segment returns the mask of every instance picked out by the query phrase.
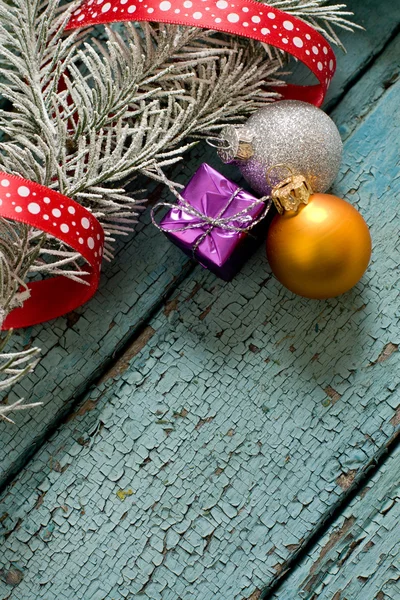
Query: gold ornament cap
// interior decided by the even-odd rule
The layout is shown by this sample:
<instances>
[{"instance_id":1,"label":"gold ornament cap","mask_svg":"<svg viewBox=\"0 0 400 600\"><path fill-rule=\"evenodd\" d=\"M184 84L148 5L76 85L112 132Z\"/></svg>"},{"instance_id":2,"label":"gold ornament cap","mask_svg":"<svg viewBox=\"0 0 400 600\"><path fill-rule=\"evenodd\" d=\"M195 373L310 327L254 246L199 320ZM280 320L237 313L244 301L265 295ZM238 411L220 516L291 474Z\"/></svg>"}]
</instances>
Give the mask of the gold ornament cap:
<instances>
[{"instance_id":1,"label":"gold ornament cap","mask_svg":"<svg viewBox=\"0 0 400 600\"><path fill-rule=\"evenodd\" d=\"M267 170L266 177L267 181L272 185L271 195L272 199L279 214L283 214L286 211L292 211L297 212L301 204L308 205L310 196L313 194L311 187L304 176L300 174L294 174L292 168L286 165L275 165ZM271 171L275 170L281 168L289 172L289 176L274 185L271 184L270 177Z\"/></svg>"},{"instance_id":2,"label":"gold ornament cap","mask_svg":"<svg viewBox=\"0 0 400 600\"><path fill-rule=\"evenodd\" d=\"M218 146L216 145L219 157L226 164L236 161L245 161L250 159L254 154L254 150L252 144L254 134L248 130L245 126L237 126L229 125L221 130Z\"/></svg>"}]
</instances>

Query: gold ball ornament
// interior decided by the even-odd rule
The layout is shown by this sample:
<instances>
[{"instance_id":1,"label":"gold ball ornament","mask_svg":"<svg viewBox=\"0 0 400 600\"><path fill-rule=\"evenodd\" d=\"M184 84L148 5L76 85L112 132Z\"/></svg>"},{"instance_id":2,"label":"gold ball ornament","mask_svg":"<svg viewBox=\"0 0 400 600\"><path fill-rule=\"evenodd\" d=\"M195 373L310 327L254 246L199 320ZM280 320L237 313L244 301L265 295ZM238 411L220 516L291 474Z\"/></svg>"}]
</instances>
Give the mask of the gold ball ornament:
<instances>
[{"instance_id":1,"label":"gold ball ornament","mask_svg":"<svg viewBox=\"0 0 400 600\"><path fill-rule=\"evenodd\" d=\"M335 297L349 290L359 281L366 270L371 256L371 236L366 222L357 210L348 202L333 195L317 193L311 195L307 205L300 205L297 212L290 210L274 217L269 229L267 241L267 255L272 271L279 281L291 291L306 298L321 299Z\"/></svg>"}]
</instances>

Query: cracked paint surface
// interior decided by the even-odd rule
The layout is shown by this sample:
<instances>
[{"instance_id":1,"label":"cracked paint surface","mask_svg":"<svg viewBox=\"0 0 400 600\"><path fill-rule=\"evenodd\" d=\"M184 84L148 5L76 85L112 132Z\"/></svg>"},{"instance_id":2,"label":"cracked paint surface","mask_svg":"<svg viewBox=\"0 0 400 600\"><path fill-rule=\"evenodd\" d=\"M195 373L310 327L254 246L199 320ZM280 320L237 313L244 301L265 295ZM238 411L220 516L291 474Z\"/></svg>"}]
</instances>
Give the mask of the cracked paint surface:
<instances>
[{"instance_id":1,"label":"cracked paint surface","mask_svg":"<svg viewBox=\"0 0 400 600\"><path fill-rule=\"evenodd\" d=\"M134 237L118 245L114 262L105 266L99 291L89 303L64 317L43 325L14 332L16 348L38 346L42 349L41 360L34 372L13 387L9 401L24 397L33 402L40 401L45 405L40 411L26 411L16 415L17 428L10 429L4 421L0 420L0 485L20 466L32 446L37 446L53 423L69 410L78 397L85 392L89 384L141 325L168 290L175 288L175 281L187 271L189 262L179 250L171 245L151 224L148 215L142 220ZM192 161L176 168L180 171L180 177L185 181L199 160L199 148L192 155ZM210 147L207 152L214 153Z\"/></svg>"},{"instance_id":2,"label":"cracked paint surface","mask_svg":"<svg viewBox=\"0 0 400 600\"><path fill-rule=\"evenodd\" d=\"M398 136L387 116L399 114L398 97L400 84L392 86L346 143L343 175L335 190L339 195L350 189L372 228L374 260L363 282L346 296L327 302L311 302L288 294L268 273L262 248L233 283L224 284L198 268L179 288L168 310L161 310L150 323L152 332L141 351L113 378L106 379L87 397L94 402L92 409L68 421L40 451L4 495L0 505L0 522L5 538L0 566L4 571L15 564L24 576L16 587L0 583L2 598L26 598L104 600L142 597L151 600L240 600L251 597L286 570L284 566L396 434L400 376L398 352L387 352L388 344L399 345L397 241L400 181L391 177L398 164ZM380 157L385 148L387 170L381 172Z\"/></svg>"},{"instance_id":3,"label":"cracked paint surface","mask_svg":"<svg viewBox=\"0 0 400 600\"><path fill-rule=\"evenodd\" d=\"M17 347L39 345L43 350L41 361L34 373L15 386L10 397L29 397L31 401L44 401L44 408L39 411L20 412L16 415L17 427L12 429L0 421L0 485L21 467L33 446L37 448L45 439L47 431L55 421L68 411L118 349L128 341L133 333L145 320L162 298L188 270L187 258L142 219L136 237L118 244L115 262L105 266L100 289L94 299L82 309L48 324L15 333ZM357 12L357 21L365 27L368 33L341 34L344 44L356 50L341 56L335 78L329 92L329 104L337 101L359 70L380 51L392 35L399 20L400 6L391 6L389 12L383 3L377 7L376 0L366 0L354 3L352 9ZM384 61L381 57L374 66L375 76L363 78L363 94L348 94L334 114L343 138L347 138L390 84L396 76L398 48L393 50L393 59ZM217 160L212 149L201 146L193 149L183 163L177 166L178 179L185 183L201 161L207 161L235 180L234 169L228 169ZM149 194L159 200L160 186ZM374 26L379 20L379 31Z\"/></svg>"},{"instance_id":4,"label":"cracked paint surface","mask_svg":"<svg viewBox=\"0 0 400 600\"><path fill-rule=\"evenodd\" d=\"M368 484L368 488L356 497L332 526L313 551L303 562L296 566L293 572L277 593L271 596L269 600L281 600L285 598L300 598L304 600L355 600L360 598L379 600L397 600L400 596L400 538L399 533L400 511L400 447L397 448Z\"/></svg>"},{"instance_id":5,"label":"cracked paint surface","mask_svg":"<svg viewBox=\"0 0 400 600\"><path fill-rule=\"evenodd\" d=\"M34 597L49 600L117 600L139 598L151 600L257 600L262 589L285 571L285 565L396 434L399 424L399 353L391 350L400 343L398 316L398 251L399 183L391 174L398 172L398 134L393 127L393 116L398 114L399 83L390 86L358 128L353 128L345 148L345 163L335 191L344 195L349 190L372 228L375 260L362 284L343 298L317 304L289 295L269 276L262 248L233 283L225 285L198 267L154 319L137 349L95 389L90 391L80 409L42 448L3 495L0 502L0 531L3 535L0 563L0 598L16 600ZM103 328L102 320L93 318L90 305L72 327L81 336L65 342L65 357L77 346L58 405L70 397L73 360L80 359L74 385L88 373L82 339L89 345L94 323ZM110 339L106 350L130 327L124 314L158 277L153 273L145 282L135 283L135 296L123 295L126 308L106 321ZM335 112L340 125L363 100L373 75L367 74ZM395 558L384 518L397 514L397 502L389 487L380 507L379 536ZM324 569L335 549L331 544L321 557L328 538L314 559L322 579L312 582L308 593L328 582ZM65 359L56 353L57 320L47 368L55 374L55 386L60 384ZM357 527L365 528L354 509L343 516L346 535ZM350 566L361 546L357 533L342 554ZM389 49L376 65L377 79L393 62ZM117 266L106 284L112 288L118 278ZM384 600L388 589L381 586L376 600ZM2 439L6 449L16 441ZM5 468L15 459L4 456ZM169 253L161 270L168 271ZM87 319L86 330L78 328ZM375 577L387 571L382 566ZM380 162L385 155L385 171Z\"/></svg>"}]
</instances>

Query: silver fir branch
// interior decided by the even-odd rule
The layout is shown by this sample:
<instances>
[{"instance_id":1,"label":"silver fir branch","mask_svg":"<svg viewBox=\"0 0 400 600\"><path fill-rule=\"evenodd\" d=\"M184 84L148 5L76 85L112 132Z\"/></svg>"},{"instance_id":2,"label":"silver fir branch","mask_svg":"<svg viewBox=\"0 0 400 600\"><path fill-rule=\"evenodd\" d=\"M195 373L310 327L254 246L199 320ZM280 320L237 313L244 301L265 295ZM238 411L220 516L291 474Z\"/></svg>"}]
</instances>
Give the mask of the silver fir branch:
<instances>
[{"instance_id":1,"label":"silver fir branch","mask_svg":"<svg viewBox=\"0 0 400 600\"><path fill-rule=\"evenodd\" d=\"M180 160L199 138L212 134L228 123L241 121L264 104L279 97L276 90L283 83L277 72L285 56L255 42L196 28L144 23L139 25L128 24L105 27L100 39L91 28L66 34L63 28L81 1L66 3L61 0L0 0L0 94L9 106L0 110L0 169L38 182L75 199L95 215L104 227L106 238L105 257L112 258L113 240L133 229L146 198L126 191L128 185L143 174L158 179L161 171ZM86 272L84 261L72 250L54 238L27 226L0 219L0 325L11 310L23 303L29 293L26 283L32 277L62 274L78 282ZM306 20L336 43L341 44L334 27L349 29L355 26L347 19L351 15L342 4L330 6L321 0L270 0L270 4ZM0 390L6 390L34 367L34 361L20 368L27 355L18 352L0 355L3 365L14 364L0 371L4 378ZM19 401L13 405L0 408L0 416L9 420L8 413L28 407Z\"/></svg>"},{"instance_id":2,"label":"silver fir branch","mask_svg":"<svg viewBox=\"0 0 400 600\"><path fill-rule=\"evenodd\" d=\"M13 332L9 332L0 342L0 392L8 389L25 376L27 373L32 372L38 361L37 357L39 352L39 348L33 348L22 352L12 353L7 353L3 352ZM29 409L41 405L40 402L24 404L24 399L20 399L11 404L0 404L0 420L4 420L13 423L9 415L14 412Z\"/></svg>"}]
</instances>

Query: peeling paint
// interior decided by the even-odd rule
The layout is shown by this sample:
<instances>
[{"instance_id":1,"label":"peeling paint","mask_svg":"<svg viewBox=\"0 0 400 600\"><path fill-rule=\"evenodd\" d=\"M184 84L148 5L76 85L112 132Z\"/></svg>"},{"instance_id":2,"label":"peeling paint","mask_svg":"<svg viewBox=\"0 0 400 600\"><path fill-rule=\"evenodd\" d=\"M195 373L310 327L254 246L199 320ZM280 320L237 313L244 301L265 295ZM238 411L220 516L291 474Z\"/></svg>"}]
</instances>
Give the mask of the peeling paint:
<instances>
[{"instance_id":1,"label":"peeling paint","mask_svg":"<svg viewBox=\"0 0 400 600\"><path fill-rule=\"evenodd\" d=\"M261 596L261 591L260 589L256 589L252 594L245 599L242 600L260 600Z\"/></svg>"},{"instance_id":2,"label":"peeling paint","mask_svg":"<svg viewBox=\"0 0 400 600\"><path fill-rule=\"evenodd\" d=\"M394 415L393 416L390 420L390 422L393 426L394 427L398 427L396 426L400 425L400 405L399 405L396 410Z\"/></svg>"},{"instance_id":3,"label":"peeling paint","mask_svg":"<svg viewBox=\"0 0 400 600\"><path fill-rule=\"evenodd\" d=\"M164 315L168 317L172 312L176 311L179 304L179 298L178 296L173 299L167 302L164 309Z\"/></svg>"},{"instance_id":4,"label":"peeling paint","mask_svg":"<svg viewBox=\"0 0 400 600\"><path fill-rule=\"evenodd\" d=\"M331 404L334 405L337 401L341 399L341 394L338 393L335 389L330 386L327 386L324 391L325 391L330 398L331 400Z\"/></svg>"},{"instance_id":5,"label":"peeling paint","mask_svg":"<svg viewBox=\"0 0 400 600\"><path fill-rule=\"evenodd\" d=\"M204 320L211 310L212 306L213 305L209 305L199 316L199 320Z\"/></svg>"},{"instance_id":6,"label":"peeling paint","mask_svg":"<svg viewBox=\"0 0 400 600\"><path fill-rule=\"evenodd\" d=\"M398 351L398 344L393 344L392 342L388 342L390 343L386 344L382 351L374 362L371 363L371 365L375 365L375 364L384 362L390 358L392 354Z\"/></svg>"},{"instance_id":7,"label":"peeling paint","mask_svg":"<svg viewBox=\"0 0 400 600\"><path fill-rule=\"evenodd\" d=\"M357 472L356 470L351 470L345 474L341 474L336 480L337 484L345 491L347 491L351 486L356 476Z\"/></svg>"},{"instance_id":8,"label":"peeling paint","mask_svg":"<svg viewBox=\"0 0 400 600\"><path fill-rule=\"evenodd\" d=\"M399 529L400 513L399 479L400 467L400 448L398 445L368 483L368 494L361 490L324 536L290 575L276 594L268 596L269 600L285 600L299 597L304 600L323 599L357 600L363 598L374 600L398 600L400 596Z\"/></svg>"},{"instance_id":9,"label":"peeling paint","mask_svg":"<svg viewBox=\"0 0 400 600\"><path fill-rule=\"evenodd\" d=\"M128 368L132 359L143 349L156 332L151 326L146 326L145 328L134 341L121 358L115 364L100 380L100 384L107 382L110 379L114 379L117 377L122 375Z\"/></svg>"},{"instance_id":10,"label":"peeling paint","mask_svg":"<svg viewBox=\"0 0 400 600\"><path fill-rule=\"evenodd\" d=\"M214 600L249 598L285 572L297 545L312 534L341 502L350 482L349 473L359 474L393 438L393 412L397 406L398 354L368 370L369 361L398 339L398 321L393 314L399 292L391 286L399 263L388 259L398 253L395 218L397 183L390 174L397 167L396 132L388 131L382 141L382 114L396 114L395 84L363 122L343 111L339 126L356 127L345 148L345 162L336 193L354 189L353 198L373 228L376 245L374 261L364 280L346 297L326 302L320 315L311 302L290 296L266 271L264 251L254 256L236 280L227 286L199 268L180 285L181 299L178 315L160 310L151 319L151 331L136 341L90 397L97 404L78 419L63 424L38 452L1 502L1 514L8 513L3 562L20 555L25 575L16 593L9 598L79 598L122 600L141 593L146 600L204 599L206 593ZM36 387L56 396L58 409L86 386L92 374L108 360L127 334L159 306L174 277L182 278L186 263L176 250L144 228L140 244L133 242L118 268L111 267L103 290L71 329L61 320L48 330L43 376L54 372L53 389ZM377 506L364 518L359 512L351 530L327 549L314 574L323 592L335 580L328 600L341 588L340 574L345 572L348 585L362 585L353 572L356 559L364 560L357 576L372 582L368 568L386 564L389 578L378 589L389 589L394 557L392 531L397 504L385 512L385 503L394 497L378 498L373 487L364 500ZM365 551L370 528L384 540L384 552L378 543ZM365 102L366 77L358 81L357 108ZM377 171L376 155L385 151L385 172ZM362 63L372 51L368 41L367 53L350 59ZM388 35L380 25L377 39L383 45ZM27 430L22 426L16 433L15 448ZM389 201L378 196L390 183ZM360 8L361 18L369 19L369 6ZM384 23L394 25L393 6ZM38 425L31 424L30 439L37 437ZM118 502L115 477L125 498ZM50 455L62 470L50 470ZM340 402L324 391L328 383ZM135 490L134 502L125 500L130 489ZM366 138L372 143L374 153L369 154ZM354 101L351 89L344 103ZM329 397L329 411L320 405ZM350 564L354 567L351 581L347 574ZM322 550L312 556L314 565ZM249 352L250 342L258 351ZM118 295L112 288L118 282Z\"/></svg>"},{"instance_id":11,"label":"peeling paint","mask_svg":"<svg viewBox=\"0 0 400 600\"><path fill-rule=\"evenodd\" d=\"M319 565L328 552L335 546L340 539L346 535L354 523L355 521L354 515L346 519L341 527L336 531L331 534L330 538L326 544L321 550L318 559L312 566L310 570L310 575L313 575L317 570ZM304 586L305 591L310 587Z\"/></svg>"},{"instance_id":12,"label":"peeling paint","mask_svg":"<svg viewBox=\"0 0 400 600\"><path fill-rule=\"evenodd\" d=\"M3 569L0 569L0 579L6 584L10 586L16 586L20 584L24 576L22 571L15 567L11 567L11 568L7 570Z\"/></svg>"}]
</instances>

